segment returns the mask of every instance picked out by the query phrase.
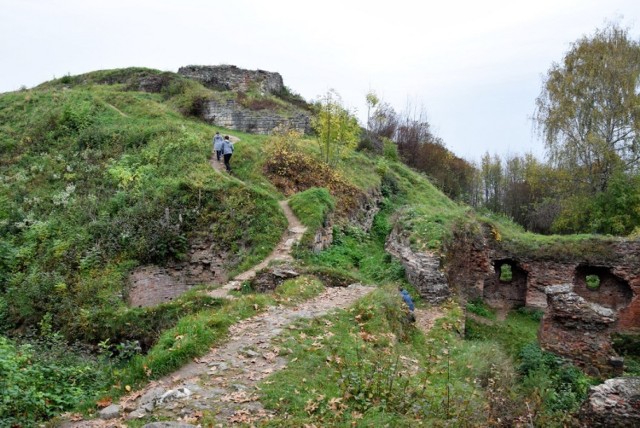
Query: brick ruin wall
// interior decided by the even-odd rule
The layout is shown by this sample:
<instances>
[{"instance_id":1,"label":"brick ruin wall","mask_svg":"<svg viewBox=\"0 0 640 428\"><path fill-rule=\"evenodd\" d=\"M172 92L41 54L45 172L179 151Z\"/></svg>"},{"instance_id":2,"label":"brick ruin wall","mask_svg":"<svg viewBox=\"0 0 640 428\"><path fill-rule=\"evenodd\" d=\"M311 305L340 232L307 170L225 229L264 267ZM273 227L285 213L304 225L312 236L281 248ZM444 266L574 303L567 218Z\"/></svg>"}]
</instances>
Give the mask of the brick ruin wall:
<instances>
[{"instance_id":1,"label":"brick ruin wall","mask_svg":"<svg viewBox=\"0 0 640 428\"><path fill-rule=\"evenodd\" d=\"M615 333L640 334L640 241L615 240L597 243L599 251L579 256L571 256L565 253L555 256L525 256L507 251L501 243L490 238L490 230L486 228L481 233L471 234L457 231L455 241L446 258L446 272L448 283L469 299L480 298L493 307L511 308L521 306L545 310L539 334L540 345L545 349L571 359L589 373L598 376L616 374L621 371L621 362L612 346L611 335ZM596 275L601 283L593 290L587 286L587 276ZM508 265L512 275L508 281L501 277L502 265Z\"/></svg>"}]
</instances>

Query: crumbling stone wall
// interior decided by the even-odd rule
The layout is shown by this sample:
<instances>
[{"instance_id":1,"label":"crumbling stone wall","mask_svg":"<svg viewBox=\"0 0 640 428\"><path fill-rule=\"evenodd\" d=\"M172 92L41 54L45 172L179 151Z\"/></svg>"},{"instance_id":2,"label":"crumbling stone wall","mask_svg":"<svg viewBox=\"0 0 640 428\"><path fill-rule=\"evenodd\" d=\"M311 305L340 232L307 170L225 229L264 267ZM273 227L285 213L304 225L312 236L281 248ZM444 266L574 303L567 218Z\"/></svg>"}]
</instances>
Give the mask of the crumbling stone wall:
<instances>
[{"instance_id":1,"label":"crumbling stone wall","mask_svg":"<svg viewBox=\"0 0 640 428\"><path fill-rule=\"evenodd\" d=\"M214 100L210 100L205 103L202 114L202 118L206 121L214 125L249 133L260 134L270 134L275 128L284 126L298 131L304 133L309 133L311 129L310 124L310 117L308 113L301 111L288 115L280 114L271 110L251 110L240 105L234 100L228 100L224 102Z\"/></svg>"},{"instance_id":2,"label":"crumbling stone wall","mask_svg":"<svg viewBox=\"0 0 640 428\"><path fill-rule=\"evenodd\" d=\"M225 267L230 261L229 255L224 252L217 251L215 247L211 242L196 240L190 245L186 261L170 263L165 267L154 265L139 266L131 272L128 279L127 300L129 305L135 307L143 307L154 306L174 299L196 285L203 284L224 284L227 280L227 273Z\"/></svg>"},{"instance_id":3,"label":"crumbling stone wall","mask_svg":"<svg viewBox=\"0 0 640 428\"><path fill-rule=\"evenodd\" d=\"M494 275L490 276L485 283L483 289L484 300L493 307L511 308L525 306L527 291L527 272L519 266L517 262L508 259L494 261ZM501 269L507 265L511 272L511 279L503 279L501 275Z\"/></svg>"},{"instance_id":4,"label":"crumbling stone wall","mask_svg":"<svg viewBox=\"0 0 640 428\"><path fill-rule=\"evenodd\" d=\"M346 220L348 224L360 228L366 232L370 231L376 214L378 213L380 204L382 200L382 195L379 189L375 187L369 189L358 196L353 207L346 215ZM334 213L330 213L325 220L323 225L316 231L311 243L311 247L314 252L318 252L328 248L333 243L333 230L335 223Z\"/></svg>"},{"instance_id":5,"label":"crumbling stone wall","mask_svg":"<svg viewBox=\"0 0 640 428\"><path fill-rule=\"evenodd\" d=\"M547 287L548 308L543 318L541 327L539 331L539 340L542 347L556 354L570 358L576 364L581 367L590 375L598 377L622 374L622 360L613 349L610 336L614 330L617 319L616 311L612 309L587 300L575 293L573 284L564 284Z\"/></svg>"},{"instance_id":6,"label":"crumbling stone wall","mask_svg":"<svg viewBox=\"0 0 640 428\"><path fill-rule=\"evenodd\" d=\"M640 426L640 377L626 377L610 379L601 384L590 388L589 396L582 407L579 414L581 426L588 427L600 427L604 428L617 427L621 428L625 427L632 428Z\"/></svg>"},{"instance_id":7,"label":"crumbling stone wall","mask_svg":"<svg viewBox=\"0 0 640 428\"><path fill-rule=\"evenodd\" d=\"M576 269L573 283L575 287L575 292L587 300L615 310L624 308L629 305L634 294L626 281L612 273L611 268L597 266L579 265ZM595 288L590 288L587 282L587 276L596 276L599 280L599 285Z\"/></svg>"},{"instance_id":8,"label":"crumbling stone wall","mask_svg":"<svg viewBox=\"0 0 640 428\"><path fill-rule=\"evenodd\" d=\"M461 290L462 295L468 298L481 298L494 307L511 307L519 305L546 310L539 336L542 346L546 349L570 358L590 372L604 375L617 372L620 363L612 346L611 334L620 332L640 334L640 240L602 239L585 242L582 251L563 251L563 247L517 250L496 239L488 224L474 230L472 225L456 231L452 243L448 249L445 267L448 282ZM509 263L519 278L514 289L500 281L500 264ZM597 275L601 285L596 289L589 289L586 279L587 275ZM560 291L555 287L561 285Z\"/></svg>"},{"instance_id":9,"label":"crumbling stone wall","mask_svg":"<svg viewBox=\"0 0 640 428\"><path fill-rule=\"evenodd\" d=\"M268 108L254 110L243 106L234 100L228 100L210 99L205 101L198 114L204 120L214 125L249 133L260 134L268 134L278 127L286 127L308 134L311 130L309 112L292 105L284 111L277 111ZM205 66L192 65L179 68L178 74L200 82L206 87L218 91L227 91L242 92L255 91L262 95L277 95L282 93L285 89L282 77L279 73L260 70L247 70L231 65Z\"/></svg>"},{"instance_id":10,"label":"crumbling stone wall","mask_svg":"<svg viewBox=\"0 0 640 428\"><path fill-rule=\"evenodd\" d=\"M276 72L270 72L262 70L250 70L242 69L232 65L203 66L195 65L191 65L179 68L178 73L184 76L201 82L204 86L214 90L225 91L239 91L246 92L254 88L263 94L278 94L284 90L284 86L282 76Z\"/></svg>"},{"instance_id":11,"label":"crumbling stone wall","mask_svg":"<svg viewBox=\"0 0 640 428\"><path fill-rule=\"evenodd\" d=\"M392 231L387 239L385 246L386 251L400 259L401 262L405 269L405 275L407 279L417 290L422 298L433 304L437 304L447 299L451 294L450 288L441 265L441 258L437 253L431 252L419 252L412 249L407 238L397 226Z\"/></svg>"}]
</instances>

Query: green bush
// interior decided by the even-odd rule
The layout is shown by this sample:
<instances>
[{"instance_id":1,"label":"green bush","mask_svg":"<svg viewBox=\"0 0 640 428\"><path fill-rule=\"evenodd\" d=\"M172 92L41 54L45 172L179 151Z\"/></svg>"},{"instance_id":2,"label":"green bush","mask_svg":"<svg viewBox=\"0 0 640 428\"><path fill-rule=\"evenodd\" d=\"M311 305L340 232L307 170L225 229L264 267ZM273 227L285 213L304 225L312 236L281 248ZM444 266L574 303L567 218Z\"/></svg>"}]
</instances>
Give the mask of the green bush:
<instances>
[{"instance_id":1,"label":"green bush","mask_svg":"<svg viewBox=\"0 0 640 428\"><path fill-rule=\"evenodd\" d=\"M631 356L640 357L640 334L626 333L613 333L612 338L613 346L616 351L622 354Z\"/></svg>"},{"instance_id":2,"label":"green bush","mask_svg":"<svg viewBox=\"0 0 640 428\"><path fill-rule=\"evenodd\" d=\"M384 142L383 149L383 157L391 161L395 161L395 162L399 161L399 155L397 145L392 141L388 139L384 139L383 142Z\"/></svg>"},{"instance_id":3,"label":"green bush","mask_svg":"<svg viewBox=\"0 0 640 428\"><path fill-rule=\"evenodd\" d=\"M587 288L591 290L597 290L600 286L600 277L597 275L586 275L585 279Z\"/></svg>"},{"instance_id":4,"label":"green bush","mask_svg":"<svg viewBox=\"0 0 640 428\"><path fill-rule=\"evenodd\" d=\"M313 187L302 192L297 193L290 198L289 205L296 216L313 234L318 229L323 226L326 221L328 216L335 209L335 200L326 188Z\"/></svg>"},{"instance_id":5,"label":"green bush","mask_svg":"<svg viewBox=\"0 0 640 428\"><path fill-rule=\"evenodd\" d=\"M101 370L96 370L96 364L79 361L65 361L57 358L46 361L41 360L35 349L29 345L16 346L4 337L0 336L0 389L2 393L0 400L0 419L7 426L31 426L36 422L46 420L62 412L72 409L82 401L94 395L97 388L104 385L106 379Z\"/></svg>"},{"instance_id":6,"label":"green bush","mask_svg":"<svg viewBox=\"0 0 640 428\"><path fill-rule=\"evenodd\" d=\"M511 282L513 277L512 268L508 263L505 263L500 266L500 278L499 276L500 281L507 282Z\"/></svg>"},{"instance_id":7,"label":"green bush","mask_svg":"<svg viewBox=\"0 0 640 428\"><path fill-rule=\"evenodd\" d=\"M589 387L592 382L581 370L558 357L550 353L542 351L537 344L529 344L524 347L520 353L520 361L519 370L524 377L523 385L542 397L542 407L544 412L551 414L555 412L573 412L577 410L587 395Z\"/></svg>"}]
</instances>

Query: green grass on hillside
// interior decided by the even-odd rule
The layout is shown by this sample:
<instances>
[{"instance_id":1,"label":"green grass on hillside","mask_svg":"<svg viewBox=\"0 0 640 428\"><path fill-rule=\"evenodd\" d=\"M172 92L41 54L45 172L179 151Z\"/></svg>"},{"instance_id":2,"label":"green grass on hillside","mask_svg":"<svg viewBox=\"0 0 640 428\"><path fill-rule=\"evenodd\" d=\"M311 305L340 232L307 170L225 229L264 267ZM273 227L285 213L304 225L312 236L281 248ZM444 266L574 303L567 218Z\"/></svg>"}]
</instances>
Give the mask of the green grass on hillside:
<instances>
[{"instance_id":1,"label":"green grass on hillside","mask_svg":"<svg viewBox=\"0 0 640 428\"><path fill-rule=\"evenodd\" d=\"M281 338L280 350L290 360L286 368L270 377L260 385L263 404L277 414L264 425L290 427L308 425L345 427L354 426L491 426L505 424L513 426L523 421L533 422L537 426L564 426L572 421L570 412L575 411L589 384L589 380L573 367L541 351L528 341L534 340L538 321L530 314L516 312L510 315L506 325L487 326L481 336L477 330L472 340L463 340L459 334L462 330L460 308L451 302L444 307L445 315L426 336L407 322L402 303L395 287L384 287L358 302L352 308L318 319L300 321Z\"/></svg>"},{"instance_id":2,"label":"green grass on hillside","mask_svg":"<svg viewBox=\"0 0 640 428\"><path fill-rule=\"evenodd\" d=\"M398 196L399 202L402 207L398 215L399 229L409 234L409 241L412 248L417 251L440 251L445 243L452 238L453 226L457 220L464 217L470 208L455 203L434 186L422 175L413 171L406 167L399 164L391 164L388 181L392 183L390 187L404 190Z\"/></svg>"},{"instance_id":3,"label":"green grass on hillside","mask_svg":"<svg viewBox=\"0 0 640 428\"><path fill-rule=\"evenodd\" d=\"M451 201L422 175L399 163L395 146L385 142L383 157L350 151L333 167L320 162L317 141L307 138L283 147L293 164L281 170L283 158L270 158L272 138L219 129L239 138L232 160L234 175L216 172L208 165L214 128L196 119L205 99L230 97L172 73L133 67L64 77L29 90L0 95L0 335L23 333L21 340L32 341L33 349L0 336L0 365L9 369L10 377L0 376L0 387L11 399L0 404L0 419L26 425L83 405L92 410L97 398L115 398L129 387L136 388L171 372L226 338L229 326L274 304L292 304L319 294L325 285L345 285L357 281L381 287L350 309L321 319L302 321L282 338L281 351L290 357L290 365L261 385L266 406L278 412L270 426L330 425L335 426L483 426L532 422L542 426L561 426L585 392L589 381L563 362L541 352L534 343L537 324L531 314L517 313L491 326L467 324L468 341L462 339L461 309L449 302L445 316L426 337L409 324L396 288L400 285L409 289L401 263L383 250L386 238L395 226L415 251L445 251L457 226L479 233L488 224L495 240L516 254L550 257L567 254L608 256L607 240L590 236L546 237L525 233L503 218L476 216L469 208ZM384 198L370 234L337 221L331 248L317 254L298 248L296 258L306 275L282 284L273 295L241 294L232 303L209 298L198 288L171 302L151 308L130 308L125 304L127 275L142 263L162 265L184 260L194 239L203 238L219 253L228 255L225 268L233 275L254 265L270 253L283 234L287 222L277 202L292 190L307 190L291 197L292 208L313 234L331 212L344 217L366 192L379 189ZM242 100L249 108L296 98L292 93L267 101L250 90ZM67 344L64 336L96 346L101 351L87 360L76 346ZM159 86L159 93L138 92L149 80ZM300 178L299 165L310 173ZM49 343L53 353L42 352ZM483 312L479 302L472 309Z\"/></svg>"},{"instance_id":4,"label":"green grass on hillside","mask_svg":"<svg viewBox=\"0 0 640 428\"><path fill-rule=\"evenodd\" d=\"M211 141L215 128L185 117L170 102L181 93L151 94L132 91L127 82L133 78L124 70L60 79L37 89L0 95L0 161L2 165L0 223L0 327L8 329L18 326L28 329L49 313L54 327L73 337L99 341L119 328L126 332L127 325L113 326L127 309L122 300L127 274L135 265L184 259L191 238L207 235L218 250L229 254L228 269L233 272L243 270L264 258L278 242L287 223L276 201L280 196L266 180L253 172L251 161L257 158L262 139L244 135L236 173L247 185L225 174L219 174L210 167ZM117 82L113 86L96 82ZM151 331L162 326L150 325Z\"/></svg>"},{"instance_id":5,"label":"green grass on hillside","mask_svg":"<svg viewBox=\"0 0 640 428\"><path fill-rule=\"evenodd\" d=\"M517 377L512 360L494 343L466 342L459 337L461 312L456 305L451 304L445 308L446 314L426 337L407 322L403 306L396 289L390 287L380 289L357 303L351 308L320 319L301 321L283 337L280 347L290 361L286 368L270 377L260 385L264 406L277 411L276 415L266 426L297 426L308 425L345 427L362 426L487 426L506 416L513 419L527 409L509 393L517 391ZM505 402L510 406L508 412L503 408Z\"/></svg>"},{"instance_id":6,"label":"green grass on hillside","mask_svg":"<svg viewBox=\"0 0 640 428\"><path fill-rule=\"evenodd\" d=\"M311 188L303 192L298 193L292 196L289 201L289 205L296 216L308 229L316 230L321 227L326 220L328 215L335 207L335 200L325 188Z\"/></svg>"},{"instance_id":7,"label":"green grass on hillside","mask_svg":"<svg viewBox=\"0 0 640 428\"><path fill-rule=\"evenodd\" d=\"M404 269L399 261L384 251L384 242L391 229L389 218L392 207L390 205L387 209L383 209L375 218L371 233L367 234L357 227L349 227L342 229L335 229L334 234L334 240L331 247L319 253L313 253L308 251L300 253L299 257L309 266L316 270L323 269L327 272L333 272L338 275L346 275L365 283L378 284L390 283L401 284L410 289L404 278Z\"/></svg>"},{"instance_id":8,"label":"green grass on hillside","mask_svg":"<svg viewBox=\"0 0 640 428\"><path fill-rule=\"evenodd\" d=\"M611 244L620 241L622 238L589 234L559 235L542 235L525 231L523 227L503 216L489 213L477 216L479 221L489 225L492 229L493 238L503 247L509 251L522 257L528 257L560 261L565 260L573 260L577 258L604 260L615 260L616 255L612 251Z\"/></svg>"}]
</instances>

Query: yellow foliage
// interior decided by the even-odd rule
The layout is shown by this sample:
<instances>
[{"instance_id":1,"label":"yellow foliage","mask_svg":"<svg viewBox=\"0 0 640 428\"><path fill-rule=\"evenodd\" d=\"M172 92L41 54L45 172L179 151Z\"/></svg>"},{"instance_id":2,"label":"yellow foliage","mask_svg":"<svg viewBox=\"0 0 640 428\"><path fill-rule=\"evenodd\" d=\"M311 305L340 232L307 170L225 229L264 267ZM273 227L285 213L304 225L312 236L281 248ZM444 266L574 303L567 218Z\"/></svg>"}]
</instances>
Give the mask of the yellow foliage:
<instances>
[{"instance_id":1,"label":"yellow foliage","mask_svg":"<svg viewBox=\"0 0 640 428\"><path fill-rule=\"evenodd\" d=\"M300 149L301 134L290 130L284 130L272 136L267 142L266 152L268 156L264 164L264 172L271 182L287 196L306 190L312 187L325 187L337 200L337 212L347 213L354 205L361 191L345 180L341 175L328 165Z\"/></svg>"},{"instance_id":2,"label":"yellow foliage","mask_svg":"<svg viewBox=\"0 0 640 428\"><path fill-rule=\"evenodd\" d=\"M496 229L493 225L491 228L491 232L492 236L495 241L500 242L502 239L501 235L498 229Z\"/></svg>"}]
</instances>

